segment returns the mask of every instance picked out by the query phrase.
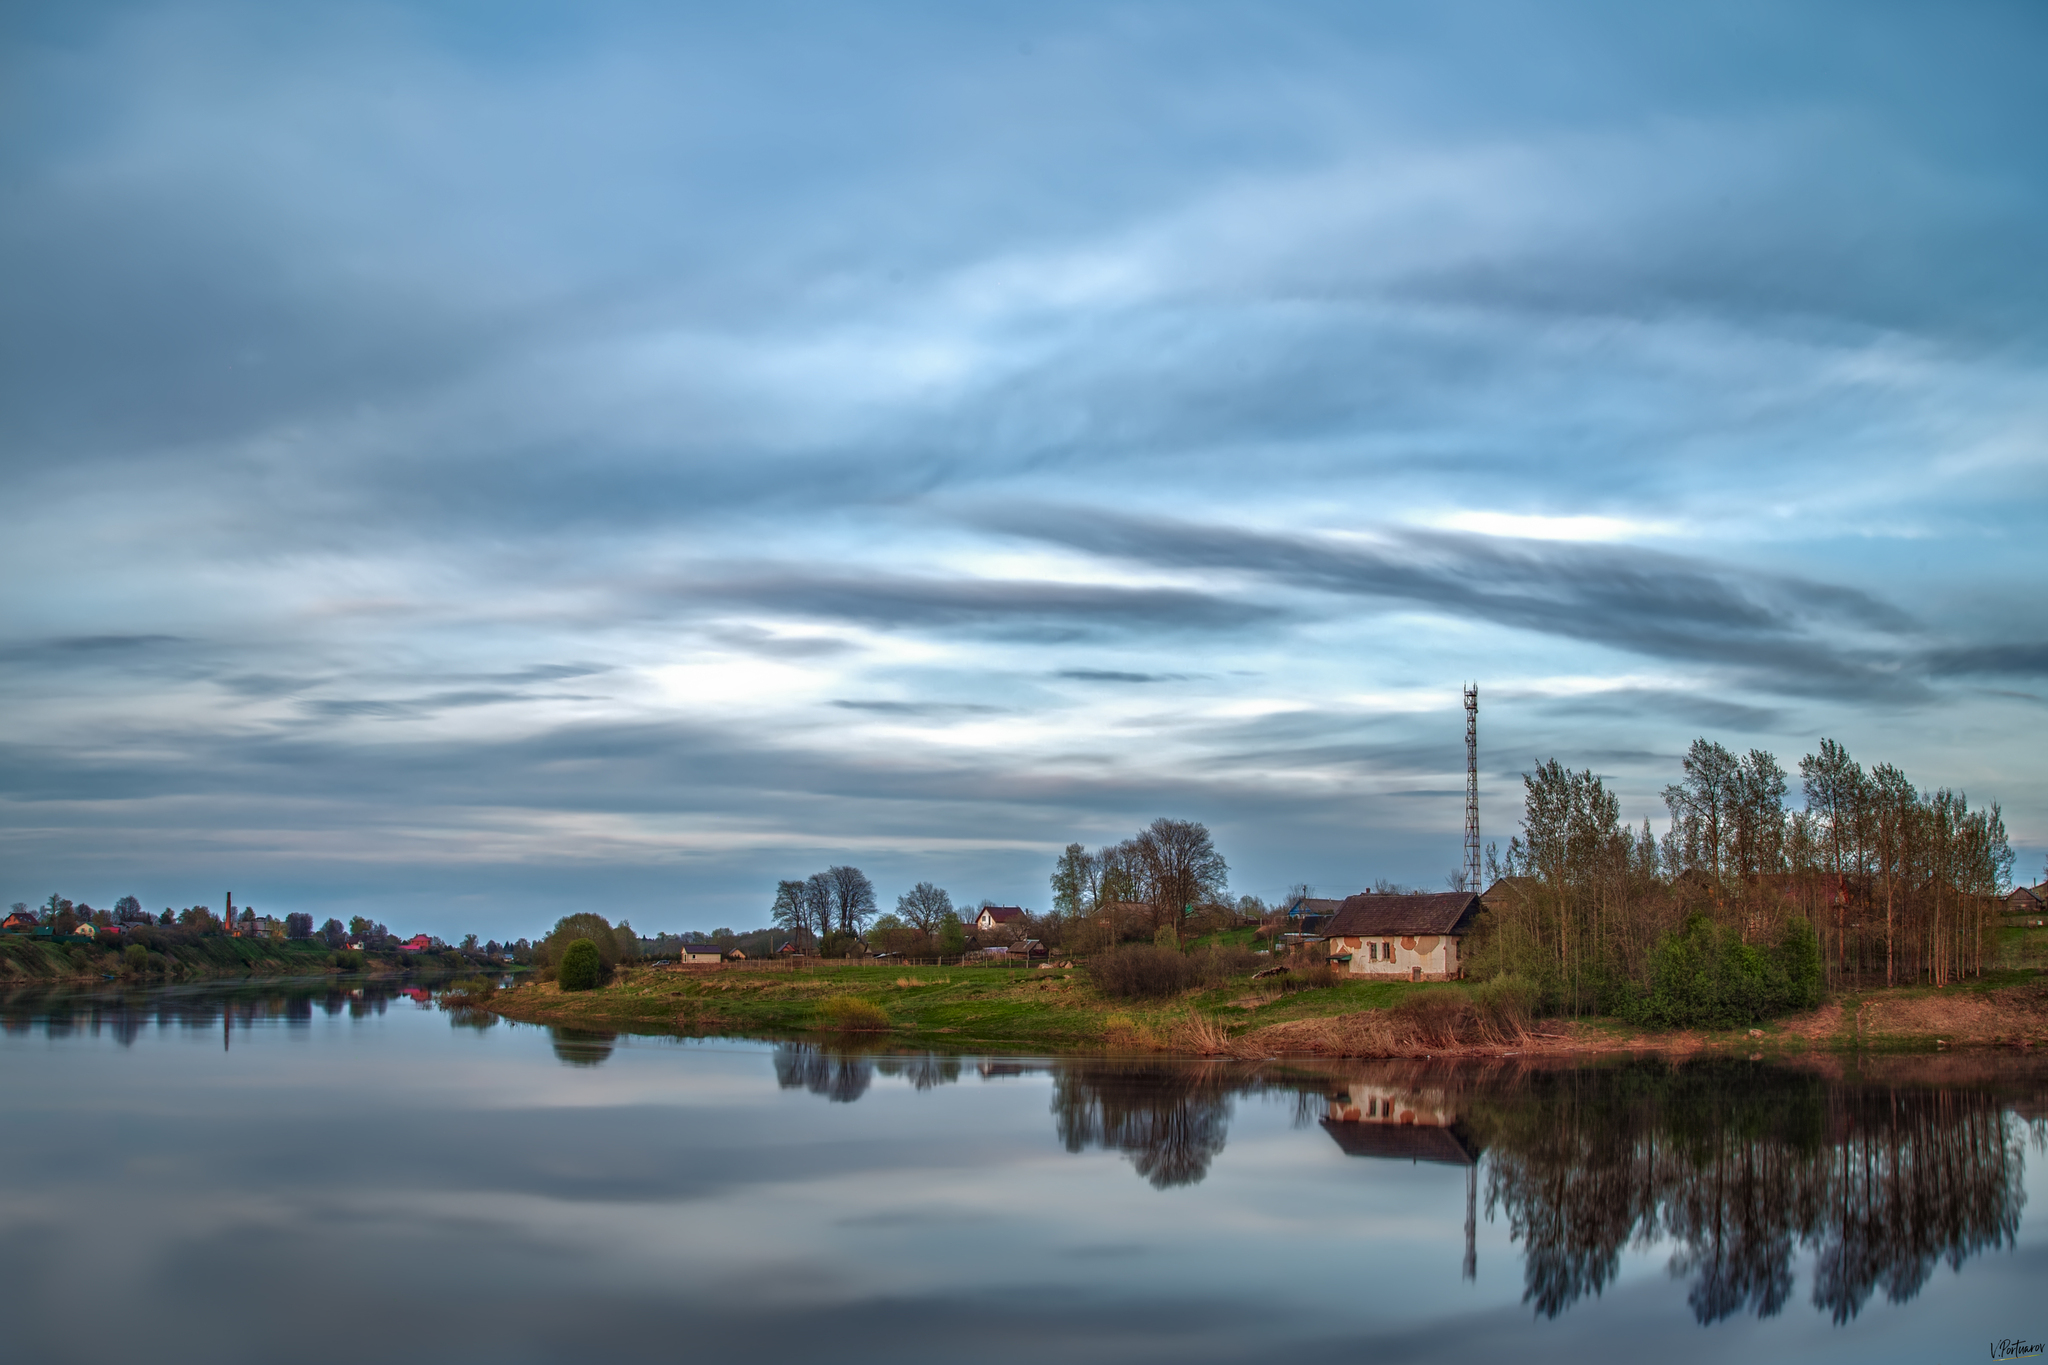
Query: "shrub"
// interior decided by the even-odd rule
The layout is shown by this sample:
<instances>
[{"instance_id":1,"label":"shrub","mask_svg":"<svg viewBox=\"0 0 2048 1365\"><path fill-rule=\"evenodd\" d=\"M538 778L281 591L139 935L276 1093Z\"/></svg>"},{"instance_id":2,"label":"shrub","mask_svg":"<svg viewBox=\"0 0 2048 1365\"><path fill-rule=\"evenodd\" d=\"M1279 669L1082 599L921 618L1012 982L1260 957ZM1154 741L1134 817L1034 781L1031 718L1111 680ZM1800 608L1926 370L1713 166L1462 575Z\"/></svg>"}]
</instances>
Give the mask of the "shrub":
<instances>
[{"instance_id":1,"label":"shrub","mask_svg":"<svg viewBox=\"0 0 2048 1365\"><path fill-rule=\"evenodd\" d=\"M1448 1047L1464 1040L1476 1022L1476 1011L1462 992L1454 990L1433 990L1414 994L1400 1002L1391 1012L1397 1019L1409 1025L1420 1039L1429 1046Z\"/></svg>"},{"instance_id":2,"label":"shrub","mask_svg":"<svg viewBox=\"0 0 2048 1365\"><path fill-rule=\"evenodd\" d=\"M147 970L149 963L148 950L141 944L135 943L127 946L123 951L123 963L126 970L139 974Z\"/></svg>"},{"instance_id":3,"label":"shrub","mask_svg":"<svg viewBox=\"0 0 2048 1365\"><path fill-rule=\"evenodd\" d=\"M1513 973L1507 973L1476 986L1470 994L1474 1012L1482 1024L1501 1038L1518 1037L1535 1017L1542 993L1535 984Z\"/></svg>"},{"instance_id":4,"label":"shrub","mask_svg":"<svg viewBox=\"0 0 2048 1365\"><path fill-rule=\"evenodd\" d=\"M1775 948L1763 949L1743 942L1735 932L1718 928L1705 914L1695 912L1677 932L1663 938L1652 957L1649 991L1631 1003L1627 1013L1638 1022L1669 1027L1729 1028L1757 1022L1772 1015L1818 1004L1821 992L1820 948L1810 925L1802 918L1792 918Z\"/></svg>"},{"instance_id":5,"label":"shrub","mask_svg":"<svg viewBox=\"0 0 2048 1365\"><path fill-rule=\"evenodd\" d=\"M884 1031L891 1027L890 1019L883 1007L872 1001L850 996L840 996L826 1000L819 1010L827 1025L843 1032Z\"/></svg>"},{"instance_id":6,"label":"shrub","mask_svg":"<svg viewBox=\"0 0 2048 1365\"><path fill-rule=\"evenodd\" d=\"M557 971L560 985L563 990L586 990L596 987L603 972L604 964L598 945L587 937L568 944L562 955Z\"/></svg>"},{"instance_id":7,"label":"shrub","mask_svg":"<svg viewBox=\"0 0 2048 1365\"><path fill-rule=\"evenodd\" d=\"M331 954L334 965L345 971L360 971L364 968L365 958L364 952L353 950L343 950Z\"/></svg>"},{"instance_id":8,"label":"shrub","mask_svg":"<svg viewBox=\"0 0 2048 1365\"><path fill-rule=\"evenodd\" d=\"M1091 958L1086 966L1090 980L1104 995L1120 998L1155 998L1173 995L1193 984L1195 973L1194 963L1179 953L1151 944L1138 943L1113 947Z\"/></svg>"},{"instance_id":9,"label":"shrub","mask_svg":"<svg viewBox=\"0 0 2048 1365\"><path fill-rule=\"evenodd\" d=\"M1189 958L1197 978L1204 986L1218 986L1268 965L1268 959L1254 953L1246 947L1234 945L1215 945Z\"/></svg>"},{"instance_id":10,"label":"shrub","mask_svg":"<svg viewBox=\"0 0 2048 1365\"><path fill-rule=\"evenodd\" d=\"M1325 960L1290 966L1287 974L1279 978L1280 989L1285 992L1334 987L1338 979L1333 969Z\"/></svg>"}]
</instances>

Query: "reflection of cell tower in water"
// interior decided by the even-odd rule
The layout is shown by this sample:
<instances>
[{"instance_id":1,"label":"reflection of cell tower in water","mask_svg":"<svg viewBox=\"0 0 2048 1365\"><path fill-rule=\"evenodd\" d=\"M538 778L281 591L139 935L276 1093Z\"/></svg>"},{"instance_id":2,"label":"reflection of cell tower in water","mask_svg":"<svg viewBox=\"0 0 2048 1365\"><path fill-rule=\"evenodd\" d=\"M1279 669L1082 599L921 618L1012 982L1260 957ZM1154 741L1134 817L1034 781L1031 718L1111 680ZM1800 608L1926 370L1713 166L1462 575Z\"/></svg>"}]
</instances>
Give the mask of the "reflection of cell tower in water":
<instances>
[{"instance_id":1,"label":"reflection of cell tower in water","mask_svg":"<svg viewBox=\"0 0 2048 1365\"><path fill-rule=\"evenodd\" d=\"M1480 832L1478 806L1477 722L1478 706L1478 689L1475 682L1464 685L1463 696L1466 718L1467 780L1464 836L1465 840L1464 862L1465 890L1475 894L1481 891Z\"/></svg>"}]
</instances>

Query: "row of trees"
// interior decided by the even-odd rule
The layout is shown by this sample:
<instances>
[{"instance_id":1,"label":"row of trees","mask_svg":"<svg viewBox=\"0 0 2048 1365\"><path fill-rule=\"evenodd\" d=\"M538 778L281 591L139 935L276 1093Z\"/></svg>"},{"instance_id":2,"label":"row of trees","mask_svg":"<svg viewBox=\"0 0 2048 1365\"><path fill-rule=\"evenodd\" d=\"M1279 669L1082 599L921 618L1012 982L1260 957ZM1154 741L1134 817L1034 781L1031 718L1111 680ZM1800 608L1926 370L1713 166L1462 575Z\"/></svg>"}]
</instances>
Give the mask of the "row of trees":
<instances>
[{"instance_id":1,"label":"row of trees","mask_svg":"<svg viewBox=\"0 0 2048 1365\"><path fill-rule=\"evenodd\" d=\"M779 882L771 914L774 923L799 940L815 942L837 937L857 938L877 913L874 883L858 867L836 865L803 879L786 879Z\"/></svg>"},{"instance_id":2,"label":"row of trees","mask_svg":"<svg viewBox=\"0 0 2048 1365\"><path fill-rule=\"evenodd\" d=\"M1229 864L1215 847L1208 829L1198 822L1161 817L1129 839L1091 851L1077 842L1064 849L1051 879L1054 912L1074 919L1105 918L1126 907L1140 909L1153 933L1169 925L1176 927L1197 910L1219 904L1227 887Z\"/></svg>"},{"instance_id":3,"label":"row of trees","mask_svg":"<svg viewBox=\"0 0 2048 1365\"><path fill-rule=\"evenodd\" d=\"M1652 984L1655 952L1695 914L1705 915L1743 945L1780 946L1797 921L1809 923L1828 986L1925 981L1939 986L1984 969L1986 932L2013 859L1998 805L1974 810L1961 791L1920 791L1890 763L1866 770L1830 739L1799 762L1806 808L1787 811L1788 776L1773 755L1759 749L1740 755L1702 737L1685 754L1682 777L1663 792L1672 825L1660 841L1645 820L1638 832L1620 823L1618 800L1591 771L1570 771L1553 758L1526 775L1523 828L1502 857L1488 848L1489 871L1496 885L1473 964L1478 971L1517 971L1549 983L1567 1009L1620 1011Z\"/></svg>"}]
</instances>

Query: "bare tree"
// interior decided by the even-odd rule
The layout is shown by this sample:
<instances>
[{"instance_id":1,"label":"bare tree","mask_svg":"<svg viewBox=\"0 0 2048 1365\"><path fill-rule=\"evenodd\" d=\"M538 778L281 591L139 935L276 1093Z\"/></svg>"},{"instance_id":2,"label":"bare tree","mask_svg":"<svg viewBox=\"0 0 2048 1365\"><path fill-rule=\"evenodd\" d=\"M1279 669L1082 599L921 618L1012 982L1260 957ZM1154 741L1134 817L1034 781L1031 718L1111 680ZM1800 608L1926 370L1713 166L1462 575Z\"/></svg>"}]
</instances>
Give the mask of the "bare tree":
<instances>
[{"instance_id":1,"label":"bare tree","mask_svg":"<svg viewBox=\"0 0 2048 1365\"><path fill-rule=\"evenodd\" d=\"M1219 898L1227 884L1228 864L1215 849L1209 832L1198 822L1161 818L1155 820L1131 842L1137 864L1143 869L1155 930L1167 922L1178 925L1183 915L1198 905Z\"/></svg>"},{"instance_id":2,"label":"bare tree","mask_svg":"<svg viewBox=\"0 0 2048 1365\"><path fill-rule=\"evenodd\" d=\"M929 882L919 882L909 891L898 896L897 912L903 920L928 936L936 935L944 919L955 912L949 893Z\"/></svg>"},{"instance_id":3,"label":"bare tree","mask_svg":"<svg viewBox=\"0 0 2048 1365\"><path fill-rule=\"evenodd\" d=\"M778 882L776 897L771 912L773 922L791 935L793 939L807 936L813 920L805 881L787 878Z\"/></svg>"},{"instance_id":4,"label":"bare tree","mask_svg":"<svg viewBox=\"0 0 2048 1365\"><path fill-rule=\"evenodd\" d=\"M874 917L877 909L874 887L870 879L856 867L839 865L829 868L826 874L830 887L832 909L841 933L858 935L867 922Z\"/></svg>"},{"instance_id":5,"label":"bare tree","mask_svg":"<svg viewBox=\"0 0 2048 1365\"><path fill-rule=\"evenodd\" d=\"M805 903L809 916L809 921L821 939L832 932L834 903L832 879L827 871L810 874L805 883Z\"/></svg>"}]
</instances>

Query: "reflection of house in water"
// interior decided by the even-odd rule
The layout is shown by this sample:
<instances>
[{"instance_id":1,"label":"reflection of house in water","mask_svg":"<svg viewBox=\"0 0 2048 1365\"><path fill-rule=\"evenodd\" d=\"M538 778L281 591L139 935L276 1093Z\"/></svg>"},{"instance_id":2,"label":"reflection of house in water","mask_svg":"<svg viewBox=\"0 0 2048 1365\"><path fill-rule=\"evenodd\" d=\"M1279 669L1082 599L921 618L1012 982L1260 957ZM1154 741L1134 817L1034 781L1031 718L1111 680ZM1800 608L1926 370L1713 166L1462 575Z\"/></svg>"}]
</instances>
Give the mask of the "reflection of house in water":
<instances>
[{"instance_id":1,"label":"reflection of house in water","mask_svg":"<svg viewBox=\"0 0 2048 1365\"><path fill-rule=\"evenodd\" d=\"M1476 1207L1477 1173L1482 1147L1465 1128L1443 1091L1359 1079L1329 1097L1328 1112L1320 1122L1346 1156L1460 1166L1467 1171L1464 1278L1476 1278Z\"/></svg>"}]
</instances>

